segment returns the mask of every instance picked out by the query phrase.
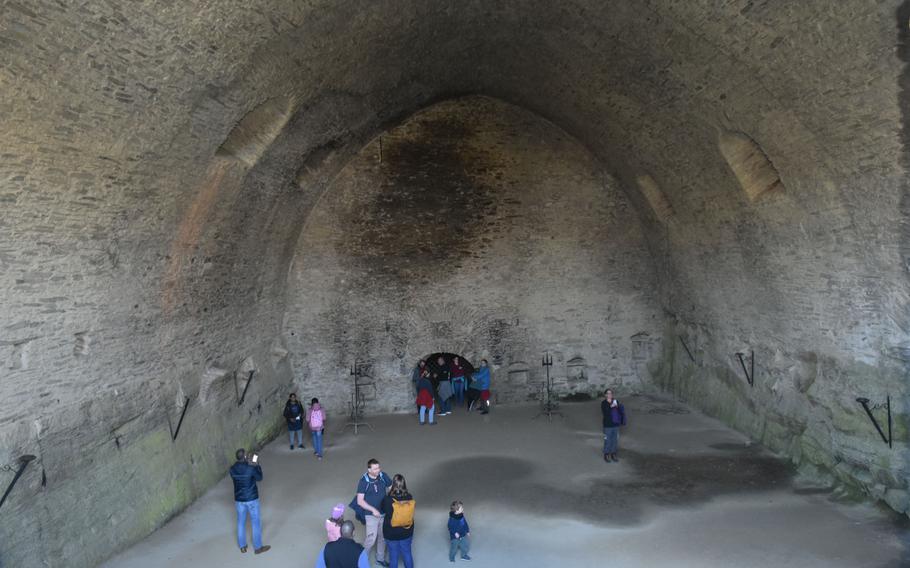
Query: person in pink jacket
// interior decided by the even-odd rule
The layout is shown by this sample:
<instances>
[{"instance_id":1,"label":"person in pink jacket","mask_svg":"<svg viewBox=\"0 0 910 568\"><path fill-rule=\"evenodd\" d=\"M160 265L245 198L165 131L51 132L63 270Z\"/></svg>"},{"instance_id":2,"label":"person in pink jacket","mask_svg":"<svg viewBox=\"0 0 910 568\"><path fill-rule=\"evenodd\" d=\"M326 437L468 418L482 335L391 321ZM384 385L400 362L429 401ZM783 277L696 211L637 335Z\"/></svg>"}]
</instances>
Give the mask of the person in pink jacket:
<instances>
[{"instance_id":1,"label":"person in pink jacket","mask_svg":"<svg viewBox=\"0 0 910 568\"><path fill-rule=\"evenodd\" d=\"M333 508L331 517L325 521L325 526L327 533L327 538L328 542L333 542L337 540L341 537L341 526L344 521L343 517L345 510L345 506L343 503L339 503Z\"/></svg>"},{"instance_id":2,"label":"person in pink jacket","mask_svg":"<svg viewBox=\"0 0 910 568\"><path fill-rule=\"evenodd\" d=\"M306 413L306 421L310 429L313 441L315 454L321 461L323 454L323 442L324 428L326 417L325 412L319 403L318 398L311 399L310 407Z\"/></svg>"}]
</instances>

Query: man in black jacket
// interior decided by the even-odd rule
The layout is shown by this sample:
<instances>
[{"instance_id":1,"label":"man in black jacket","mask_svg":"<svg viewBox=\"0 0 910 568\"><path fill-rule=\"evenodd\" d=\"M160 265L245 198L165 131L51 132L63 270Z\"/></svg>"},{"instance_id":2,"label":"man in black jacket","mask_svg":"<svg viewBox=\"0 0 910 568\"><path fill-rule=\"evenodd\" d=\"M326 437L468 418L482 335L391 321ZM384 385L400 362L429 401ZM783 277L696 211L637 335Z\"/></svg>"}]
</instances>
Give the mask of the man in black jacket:
<instances>
[{"instance_id":1,"label":"man in black jacket","mask_svg":"<svg viewBox=\"0 0 910 568\"><path fill-rule=\"evenodd\" d=\"M333 542L327 543L319 555L316 564L316 568L370 568L367 551L359 544L353 540L355 526L352 521L348 520L341 525L341 538Z\"/></svg>"},{"instance_id":2,"label":"man in black jacket","mask_svg":"<svg viewBox=\"0 0 910 568\"><path fill-rule=\"evenodd\" d=\"M264 479L261 467L258 463L258 456L253 454L253 464L248 461L246 451L239 448L236 452L236 462L230 469L230 473L234 486L234 495L237 514L237 531L238 545L242 554L247 551L246 538L246 517L248 513L251 519L254 549L254 554L260 554L270 549L269 545L262 546L260 514L260 509L256 482Z\"/></svg>"}]
</instances>

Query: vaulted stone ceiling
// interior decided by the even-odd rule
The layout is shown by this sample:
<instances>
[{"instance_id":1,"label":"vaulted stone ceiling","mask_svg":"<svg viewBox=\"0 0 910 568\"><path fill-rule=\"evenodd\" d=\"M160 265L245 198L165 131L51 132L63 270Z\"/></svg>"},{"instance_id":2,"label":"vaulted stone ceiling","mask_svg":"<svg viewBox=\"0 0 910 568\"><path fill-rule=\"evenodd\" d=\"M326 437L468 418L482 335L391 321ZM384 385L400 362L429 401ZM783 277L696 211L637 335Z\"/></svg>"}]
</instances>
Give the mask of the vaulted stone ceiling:
<instances>
[{"instance_id":1,"label":"vaulted stone ceiling","mask_svg":"<svg viewBox=\"0 0 910 568\"><path fill-rule=\"evenodd\" d=\"M627 194L644 226L669 326L653 376L669 389L680 384L668 363L677 334L699 339L698 362L728 393L701 406L800 461L808 461L900 510L907 510L906 454L866 447L876 439L854 396L894 397L898 435L906 437L906 368L908 356L908 246L903 62L908 10L892 2L643 1L487 2L63 2L39 0L0 3L0 205L1 354L7 372L0 382L0 462L24 453L41 455L19 498L4 505L26 511L21 526L0 521L0 542L25 529L45 534L30 559L67 555L91 563L102 551L141 537L215 481L228 457L199 457L200 434L185 433L187 445L156 439L179 414L186 397L208 399L210 406L187 414L188 425L221 431L227 448L241 431L265 438L273 426L260 413L292 381L293 365L281 336L288 268L308 213L343 165L378 133L437 101L470 93L498 98L547 118L585 145ZM135 474L131 507L141 513L122 521L125 532L68 540L75 530L49 508L28 508L32 496L77 503L80 489L73 468L106 483ZM234 409L232 377L260 372L251 389L260 402L234 420L217 419L220 404ZM729 383L738 371L732 352L753 350L764 378L751 393ZM132 471L128 452L149 453L164 464L158 474ZM92 506L106 517L126 498L116 490ZM145 494L170 487L165 505ZM849 434L834 424L840 415L850 415ZM690 385L680 395L700 398Z\"/></svg>"}]
</instances>

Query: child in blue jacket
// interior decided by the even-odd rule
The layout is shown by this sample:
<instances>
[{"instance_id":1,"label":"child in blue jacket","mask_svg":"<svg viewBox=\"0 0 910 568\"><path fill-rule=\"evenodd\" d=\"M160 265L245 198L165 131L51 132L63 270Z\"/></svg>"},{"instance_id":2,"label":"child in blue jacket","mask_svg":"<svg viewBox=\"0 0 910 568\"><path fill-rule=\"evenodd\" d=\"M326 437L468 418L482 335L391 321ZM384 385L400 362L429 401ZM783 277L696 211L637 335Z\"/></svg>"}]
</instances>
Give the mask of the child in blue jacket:
<instances>
[{"instance_id":1,"label":"child in blue jacket","mask_svg":"<svg viewBox=\"0 0 910 568\"><path fill-rule=\"evenodd\" d=\"M456 553L460 548L461 554L461 559L470 561L471 557L468 554L470 547L470 542L468 538L470 535L470 528L464 516L464 509L462 501L454 500L451 505L448 523L448 528L450 535L450 545L449 558L450 562L454 562Z\"/></svg>"}]
</instances>

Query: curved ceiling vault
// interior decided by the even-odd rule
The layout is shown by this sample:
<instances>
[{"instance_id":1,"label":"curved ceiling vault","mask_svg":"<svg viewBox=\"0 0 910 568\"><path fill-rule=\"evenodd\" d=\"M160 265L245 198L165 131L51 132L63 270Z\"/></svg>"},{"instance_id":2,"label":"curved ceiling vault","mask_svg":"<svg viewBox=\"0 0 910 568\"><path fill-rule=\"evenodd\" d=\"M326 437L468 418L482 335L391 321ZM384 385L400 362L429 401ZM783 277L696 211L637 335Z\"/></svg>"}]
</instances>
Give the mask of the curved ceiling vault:
<instances>
[{"instance_id":1,"label":"curved ceiling vault","mask_svg":"<svg viewBox=\"0 0 910 568\"><path fill-rule=\"evenodd\" d=\"M781 3L746 0L725 2L615 1L270 1L214 0L203 3L120 3L4 2L0 22L0 135L3 149L0 164L0 283L5 323L0 330L0 352L15 380L0 382L0 445L12 457L42 443L41 464L60 496L76 498L61 465L85 466L92 475L107 475L72 450L117 439L116 450L129 452L129 423L167 433L162 416L175 413L203 379L233 393L232 372L261 371L264 402L288 382L290 364L280 339L288 270L304 220L336 172L377 134L437 101L465 94L484 94L530 110L579 139L620 183L637 209L660 280L659 300L680 330L716 338L717 369L732 369L730 353L757 346L773 380L763 387L768 400L786 400L791 379L796 382L792 416L798 424L828 424L811 442L788 443L807 457L813 448L847 447L823 413L855 405L848 395L799 391L827 367L845 392L874 383L882 394L906 389L899 376L910 341L907 193L903 177L905 72L894 46L904 43L906 21L895 3L862 1ZM164 482L181 496L165 506L131 497L146 514L127 528L126 541L144 535L217 479L218 459L199 459L192 475L177 467ZM98 534L93 547L74 548L48 508L22 522L61 533L34 558L75 557L123 544ZM729 421L748 431L755 427L755 403L743 401ZM859 457L830 466L852 480L872 468ZM193 450L169 444L145 448L160 455ZM218 413L201 411L187 420L208 424ZM151 402L140 407L127 396L140 389ZM77 439L54 440L46 432L79 432ZM818 416L802 408L822 400ZM0 524L0 543L14 529Z\"/></svg>"}]
</instances>

